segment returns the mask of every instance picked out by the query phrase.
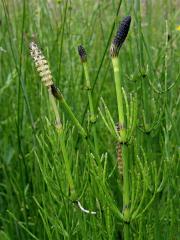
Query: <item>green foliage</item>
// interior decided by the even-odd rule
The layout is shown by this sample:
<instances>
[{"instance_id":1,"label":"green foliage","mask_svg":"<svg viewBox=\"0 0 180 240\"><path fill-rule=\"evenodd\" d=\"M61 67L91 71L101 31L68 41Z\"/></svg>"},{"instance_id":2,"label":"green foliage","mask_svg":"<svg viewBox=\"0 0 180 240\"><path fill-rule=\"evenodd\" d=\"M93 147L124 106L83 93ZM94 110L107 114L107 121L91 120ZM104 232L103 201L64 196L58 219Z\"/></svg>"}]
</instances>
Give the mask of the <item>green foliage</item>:
<instances>
[{"instance_id":1,"label":"green foliage","mask_svg":"<svg viewBox=\"0 0 180 240\"><path fill-rule=\"evenodd\" d=\"M179 239L180 233L180 160L180 137L179 126L180 118L179 109L180 105L179 84L180 80L179 57L179 46L180 32L175 29L180 22L178 3L170 0L119 1L65 0L58 1L52 0L39 1L1 0L0 5L0 105L1 109L0 124L0 240L33 239L123 239L123 189L117 166L116 145L121 139L115 128L118 118L118 112L113 74L113 69L109 52L110 44L120 20L125 16L131 15L132 21L128 37L119 54L120 76L122 80L122 97L124 105L124 117L128 141L127 156L129 162L130 234L132 239L164 240ZM46 88L42 85L31 59L28 47L31 36L39 44L50 65L54 81L64 96L65 104L57 101L58 108L63 128L63 137L77 199L88 211L96 211L95 215L81 211L77 204L70 196L61 139L55 128L55 119ZM82 43L87 52L88 66L88 80L91 84L91 91L87 94L85 74L76 49ZM80 122L88 137L83 136L81 126L75 127ZM92 113L95 114L96 122L92 122ZM88 102L94 107L90 112Z\"/></svg>"}]
</instances>

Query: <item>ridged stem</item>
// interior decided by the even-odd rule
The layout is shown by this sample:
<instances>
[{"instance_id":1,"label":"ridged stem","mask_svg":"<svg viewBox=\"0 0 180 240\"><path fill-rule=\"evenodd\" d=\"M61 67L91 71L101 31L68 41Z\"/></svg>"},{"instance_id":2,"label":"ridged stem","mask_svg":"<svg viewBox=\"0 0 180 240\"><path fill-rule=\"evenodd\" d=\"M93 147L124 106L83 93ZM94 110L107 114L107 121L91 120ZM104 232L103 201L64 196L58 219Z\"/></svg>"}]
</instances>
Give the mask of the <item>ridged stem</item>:
<instances>
[{"instance_id":1,"label":"ridged stem","mask_svg":"<svg viewBox=\"0 0 180 240\"><path fill-rule=\"evenodd\" d=\"M125 136L124 119L123 103L122 92L121 82L120 73L119 61L118 57L113 57L112 60L113 67L114 73L115 83L116 91L117 101L118 109L119 125L121 129L121 140L123 141L125 140Z\"/></svg>"},{"instance_id":2,"label":"ridged stem","mask_svg":"<svg viewBox=\"0 0 180 240\"><path fill-rule=\"evenodd\" d=\"M118 111L119 124L121 128L120 133L121 140L122 144L122 150L123 170L123 206L124 226L124 238L125 240L129 240L130 234L130 229L129 224L130 216L129 205L130 201L129 196L129 166L128 151L128 147L126 143L125 144L126 138L126 131L124 123L124 119L125 119L124 115L123 104L123 100L122 93L120 72L119 61L118 57L112 57L112 62L113 66L115 83L117 99Z\"/></svg>"}]
</instances>

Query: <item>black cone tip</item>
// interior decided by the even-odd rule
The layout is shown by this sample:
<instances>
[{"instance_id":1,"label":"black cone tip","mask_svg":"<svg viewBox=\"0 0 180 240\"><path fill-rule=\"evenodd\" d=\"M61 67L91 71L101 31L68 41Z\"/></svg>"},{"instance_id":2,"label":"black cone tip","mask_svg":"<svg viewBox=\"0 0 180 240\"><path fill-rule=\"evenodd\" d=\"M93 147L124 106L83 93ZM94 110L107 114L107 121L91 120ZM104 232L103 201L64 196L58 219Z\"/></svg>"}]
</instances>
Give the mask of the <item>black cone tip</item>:
<instances>
[{"instance_id":1,"label":"black cone tip","mask_svg":"<svg viewBox=\"0 0 180 240\"><path fill-rule=\"evenodd\" d=\"M125 40L128 34L130 26L131 20L131 16L127 16L121 21L123 22L120 22L116 35L112 42L111 46L110 53L112 57L118 56L119 51Z\"/></svg>"},{"instance_id":2,"label":"black cone tip","mask_svg":"<svg viewBox=\"0 0 180 240\"><path fill-rule=\"evenodd\" d=\"M78 48L78 52L82 62L86 62L87 60L87 55L85 49L82 45L79 45Z\"/></svg>"}]
</instances>

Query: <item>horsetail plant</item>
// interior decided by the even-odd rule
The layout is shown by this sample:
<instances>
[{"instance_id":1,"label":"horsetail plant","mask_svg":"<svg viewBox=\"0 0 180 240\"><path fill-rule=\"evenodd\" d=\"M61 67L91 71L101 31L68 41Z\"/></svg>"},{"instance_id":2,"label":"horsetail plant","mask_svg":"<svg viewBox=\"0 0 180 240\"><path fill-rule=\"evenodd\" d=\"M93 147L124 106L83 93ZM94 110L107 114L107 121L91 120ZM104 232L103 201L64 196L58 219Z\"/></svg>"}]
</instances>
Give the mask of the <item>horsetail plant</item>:
<instances>
[{"instance_id":1,"label":"horsetail plant","mask_svg":"<svg viewBox=\"0 0 180 240\"><path fill-rule=\"evenodd\" d=\"M120 142L122 149L121 165L123 165L123 205L124 227L124 239L127 240L130 238L130 228L129 224L130 220L130 213L129 209L130 201L129 177L129 168L128 149L128 145L126 137L125 119L125 115L123 105L123 94L121 84L120 70L118 54L127 36L129 29L131 21L131 17L127 15L120 24L119 28L113 41L112 42L110 49L110 53L112 61L113 66L115 83L117 99L118 115L119 120L118 124L118 128L120 137Z\"/></svg>"},{"instance_id":2,"label":"horsetail plant","mask_svg":"<svg viewBox=\"0 0 180 240\"><path fill-rule=\"evenodd\" d=\"M66 174L70 191L70 194L73 200L77 197L76 196L75 190L70 168L70 164L65 144L63 127L61 121L60 117L52 90L53 89L54 91L54 84L52 79L52 75L48 65L47 61L35 42L31 42L30 45L30 52L33 59L35 63L36 68L39 73L40 76L43 83L48 89L50 102L52 106L52 108L55 114L56 120L56 128L60 138L61 149L65 163L66 169Z\"/></svg>"},{"instance_id":3,"label":"horsetail plant","mask_svg":"<svg viewBox=\"0 0 180 240\"><path fill-rule=\"evenodd\" d=\"M82 45L81 45L79 46L78 47L78 51L81 61L83 65L84 72L86 81L86 88L88 96L89 107L90 111L90 123L93 125L92 128L94 140L95 148L97 156L99 156L99 151L97 137L96 127L95 126L96 118L94 110L93 100L92 95L92 90L89 75L88 65L87 60L87 55L86 51Z\"/></svg>"},{"instance_id":4,"label":"horsetail plant","mask_svg":"<svg viewBox=\"0 0 180 240\"><path fill-rule=\"evenodd\" d=\"M68 183L68 185L70 193L70 199L78 206L80 210L86 213L92 214L96 214L96 212L85 209L81 204L79 200L77 200L77 196L74 183L71 172L70 162L67 151L65 141L65 134L57 106L55 99L64 99L61 93L57 87L54 84L51 72L47 61L35 42L33 41L31 42L30 43L30 53L35 63L36 68L40 76L43 83L48 89L50 102L55 115L56 121L56 128L58 135L60 139L60 144L63 157L65 163L66 175ZM65 101L65 100L63 100L63 104L65 102L65 106L71 116L75 122L79 124L76 119L74 115ZM83 128L80 128L83 133Z\"/></svg>"}]
</instances>

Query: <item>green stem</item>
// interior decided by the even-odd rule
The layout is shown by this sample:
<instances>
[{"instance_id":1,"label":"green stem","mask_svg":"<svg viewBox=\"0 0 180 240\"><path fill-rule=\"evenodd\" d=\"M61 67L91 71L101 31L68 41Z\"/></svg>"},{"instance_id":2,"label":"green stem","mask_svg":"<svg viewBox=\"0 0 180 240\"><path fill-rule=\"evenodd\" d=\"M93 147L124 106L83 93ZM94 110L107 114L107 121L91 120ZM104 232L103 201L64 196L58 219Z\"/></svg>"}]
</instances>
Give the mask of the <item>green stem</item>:
<instances>
[{"instance_id":1,"label":"green stem","mask_svg":"<svg viewBox=\"0 0 180 240\"><path fill-rule=\"evenodd\" d=\"M57 98L65 109L68 114L69 115L71 119L79 130L79 131L82 135L83 137L87 137L87 133L86 132L79 122L77 118L75 116L71 109L67 103L59 89L58 89L55 85L52 93L55 98Z\"/></svg>"},{"instance_id":2,"label":"green stem","mask_svg":"<svg viewBox=\"0 0 180 240\"><path fill-rule=\"evenodd\" d=\"M122 145L122 149L123 169L123 208L124 228L124 238L125 240L129 240L130 238L130 223L129 225L130 219L130 215L129 206L130 202L129 183L129 166L128 151L128 147L126 143L126 131L124 122L125 116L124 118L123 101L121 83L120 72L119 61L118 57L112 57L112 61L114 73L116 91L117 99L118 111L119 123L121 128L120 130L120 134Z\"/></svg>"},{"instance_id":3,"label":"green stem","mask_svg":"<svg viewBox=\"0 0 180 240\"><path fill-rule=\"evenodd\" d=\"M130 215L129 200L129 170L128 147L126 144L123 144L122 147L123 166L123 206L124 220L125 222L129 222Z\"/></svg>"},{"instance_id":4,"label":"green stem","mask_svg":"<svg viewBox=\"0 0 180 240\"><path fill-rule=\"evenodd\" d=\"M52 106L52 108L55 114L56 120L56 128L60 130L62 129L62 125L59 114L55 100L53 95L52 94L50 87L48 90L49 94L49 98Z\"/></svg>"},{"instance_id":5,"label":"green stem","mask_svg":"<svg viewBox=\"0 0 180 240\"><path fill-rule=\"evenodd\" d=\"M114 73L115 83L117 99L118 111L119 123L122 129L121 132L121 138L123 142L125 140L125 136L124 119L123 102L122 93L121 81L120 74L119 61L118 57L114 57L113 59L112 57L112 61Z\"/></svg>"},{"instance_id":6,"label":"green stem","mask_svg":"<svg viewBox=\"0 0 180 240\"><path fill-rule=\"evenodd\" d=\"M92 130L93 134L94 142L96 153L99 157L99 150L97 138L97 134L95 124L96 120L96 116L95 115L93 102L92 95L92 90L90 81L89 76L89 74L87 62L83 62L83 66L86 80L86 88L88 93L88 97L90 112L90 121L92 124Z\"/></svg>"},{"instance_id":7,"label":"green stem","mask_svg":"<svg viewBox=\"0 0 180 240\"><path fill-rule=\"evenodd\" d=\"M64 161L65 163L66 175L70 191L70 195L72 200L74 200L76 199L76 195L75 191L74 184L71 172L70 163L69 161L66 147L65 142L64 132L62 124L60 118L57 106L55 100L54 96L52 94L51 89L49 89L49 96L52 107L55 114L56 120L56 127L60 140L60 144L63 156Z\"/></svg>"},{"instance_id":8,"label":"green stem","mask_svg":"<svg viewBox=\"0 0 180 240\"><path fill-rule=\"evenodd\" d=\"M124 223L124 227L123 231L124 235L124 240L129 240L130 238L130 232L129 223Z\"/></svg>"}]
</instances>

